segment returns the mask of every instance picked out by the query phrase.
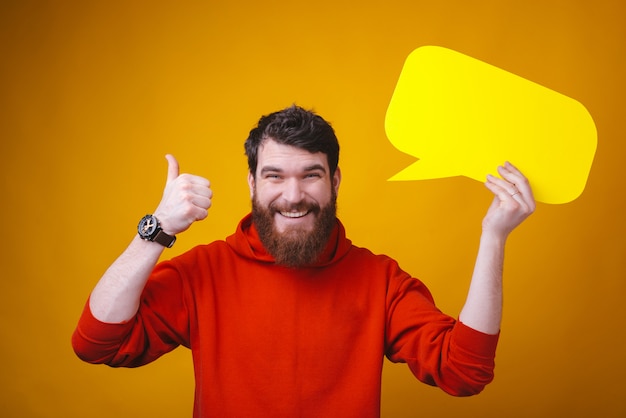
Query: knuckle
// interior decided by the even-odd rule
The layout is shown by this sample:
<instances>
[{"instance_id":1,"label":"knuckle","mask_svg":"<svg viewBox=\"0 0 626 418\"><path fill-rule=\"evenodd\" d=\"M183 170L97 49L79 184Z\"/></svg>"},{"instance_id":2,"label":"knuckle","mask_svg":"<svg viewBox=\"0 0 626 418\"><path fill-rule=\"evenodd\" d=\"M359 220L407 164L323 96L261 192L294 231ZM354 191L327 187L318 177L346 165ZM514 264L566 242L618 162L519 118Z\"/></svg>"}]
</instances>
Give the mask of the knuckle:
<instances>
[{"instance_id":1,"label":"knuckle","mask_svg":"<svg viewBox=\"0 0 626 418\"><path fill-rule=\"evenodd\" d=\"M180 185L180 189L186 192L190 191L192 186L189 182L182 182Z\"/></svg>"}]
</instances>

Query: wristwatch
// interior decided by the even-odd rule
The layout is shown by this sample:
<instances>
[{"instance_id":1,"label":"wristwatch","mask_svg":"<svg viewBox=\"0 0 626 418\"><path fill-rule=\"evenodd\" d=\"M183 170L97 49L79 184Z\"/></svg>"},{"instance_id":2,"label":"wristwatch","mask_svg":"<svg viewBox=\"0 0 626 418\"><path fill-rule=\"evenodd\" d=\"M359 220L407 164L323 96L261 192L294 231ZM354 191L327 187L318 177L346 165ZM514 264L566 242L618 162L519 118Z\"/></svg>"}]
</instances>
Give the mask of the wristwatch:
<instances>
[{"instance_id":1,"label":"wristwatch","mask_svg":"<svg viewBox=\"0 0 626 418\"><path fill-rule=\"evenodd\" d=\"M162 229L158 220L154 215L148 214L141 219L138 225L138 233L140 237L145 240L158 243L167 248L171 248L176 240L176 236L172 236L165 233Z\"/></svg>"}]
</instances>

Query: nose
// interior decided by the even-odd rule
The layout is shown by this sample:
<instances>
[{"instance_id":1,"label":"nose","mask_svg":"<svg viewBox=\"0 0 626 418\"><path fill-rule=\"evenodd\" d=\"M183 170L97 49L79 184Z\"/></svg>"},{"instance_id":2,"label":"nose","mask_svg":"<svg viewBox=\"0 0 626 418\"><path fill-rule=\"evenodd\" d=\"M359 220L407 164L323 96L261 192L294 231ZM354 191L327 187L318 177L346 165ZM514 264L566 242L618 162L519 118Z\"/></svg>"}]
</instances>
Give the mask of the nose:
<instances>
[{"instance_id":1,"label":"nose","mask_svg":"<svg viewBox=\"0 0 626 418\"><path fill-rule=\"evenodd\" d=\"M291 178L284 182L284 189L282 194L285 201L291 204L300 203L304 198L304 191L298 179L294 178Z\"/></svg>"}]
</instances>

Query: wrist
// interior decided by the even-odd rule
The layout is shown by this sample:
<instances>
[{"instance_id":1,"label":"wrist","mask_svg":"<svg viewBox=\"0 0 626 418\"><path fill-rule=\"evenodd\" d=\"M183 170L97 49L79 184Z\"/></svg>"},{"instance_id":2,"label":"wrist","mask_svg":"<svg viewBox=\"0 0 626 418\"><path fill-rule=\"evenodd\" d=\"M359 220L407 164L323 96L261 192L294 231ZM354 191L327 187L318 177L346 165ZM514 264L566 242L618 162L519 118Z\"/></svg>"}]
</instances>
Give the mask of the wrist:
<instances>
[{"instance_id":1,"label":"wrist","mask_svg":"<svg viewBox=\"0 0 626 418\"><path fill-rule=\"evenodd\" d=\"M482 245L486 245L490 247L504 247L506 243L508 236L506 233L489 230L483 230L480 238L480 242Z\"/></svg>"}]
</instances>

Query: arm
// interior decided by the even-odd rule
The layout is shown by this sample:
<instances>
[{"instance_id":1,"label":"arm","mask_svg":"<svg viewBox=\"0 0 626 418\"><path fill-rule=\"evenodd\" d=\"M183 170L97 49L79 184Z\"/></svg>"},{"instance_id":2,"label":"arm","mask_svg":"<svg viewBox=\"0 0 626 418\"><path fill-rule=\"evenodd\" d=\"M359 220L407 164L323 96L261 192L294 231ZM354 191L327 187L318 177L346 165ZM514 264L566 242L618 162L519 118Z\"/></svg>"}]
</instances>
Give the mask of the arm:
<instances>
[{"instance_id":1,"label":"arm","mask_svg":"<svg viewBox=\"0 0 626 418\"><path fill-rule=\"evenodd\" d=\"M535 203L532 192L528 181L517 168L507 162L503 167L499 167L498 171L502 178L488 176L485 185L495 196L493 201L482 223L482 233L478 253L467 299L459 317L460 321L469 327L487 334L495 334L499 333L502 314L502 279L505 243L508 236L512 231L535 210Z\"/></svg>"},{"instance_id":2,"label":"arm","mask_svg":"<svg viewBox=\"0 0 626 418\"><path fill-rule=\"evenodd\" d=\"M113 323L122 323L132 318L137 312L142 291L164 248L160 244L143 240L136 235L127 248L105 273L95 287L90 297L90 309L94 317L102 322ZM212 195L209 181L201 177L186 174L180 175L178 161L172 156L167 154L168 166L168 175L162 199L154 213L159 220L164 231L172 236L186 230L194 222L207 217Z\"/></svg>"}]
</instances>

